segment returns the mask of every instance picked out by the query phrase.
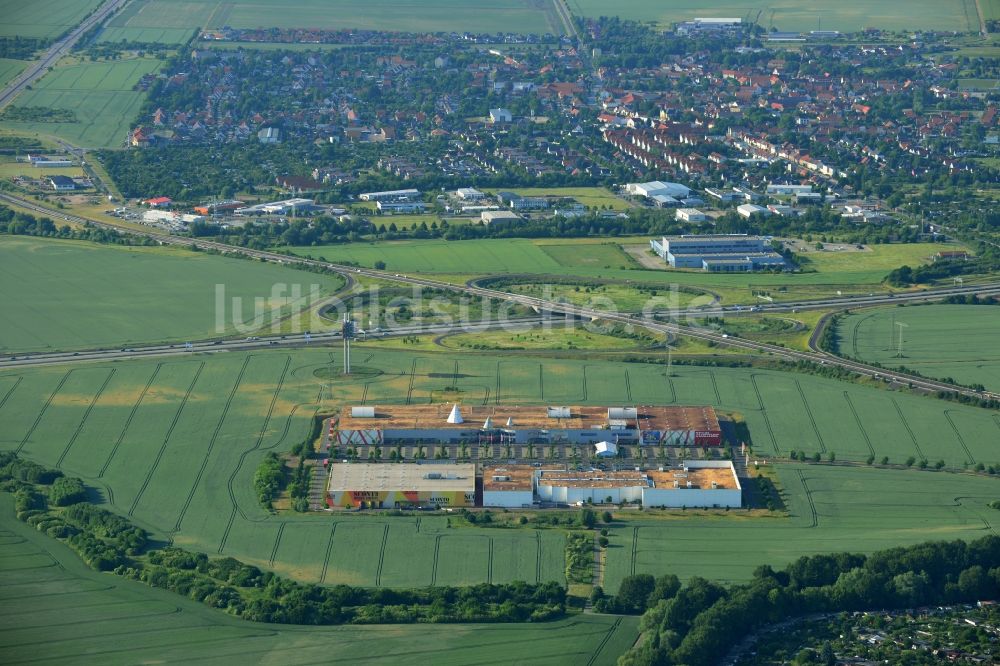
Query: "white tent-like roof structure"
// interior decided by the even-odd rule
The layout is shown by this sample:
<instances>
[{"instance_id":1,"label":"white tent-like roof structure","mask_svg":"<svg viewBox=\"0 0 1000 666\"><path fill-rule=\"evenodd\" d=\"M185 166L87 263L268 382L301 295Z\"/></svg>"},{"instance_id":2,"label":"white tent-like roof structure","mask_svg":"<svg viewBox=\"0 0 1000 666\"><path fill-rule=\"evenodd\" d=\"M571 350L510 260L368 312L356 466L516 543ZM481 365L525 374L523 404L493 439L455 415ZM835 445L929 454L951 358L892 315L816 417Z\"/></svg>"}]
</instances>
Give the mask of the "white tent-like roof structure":
<instances>
[{"instance_id":1,"label":"white tent-like roof structure","mask_svg":"<svg viewBox=\"0 0 1000 666\"><path fill-rule=\"evenodd\" d=\"M447 423L452 424L460 424L464 422L464 420L461 414L458 404L455 404L452 409L447 419Z\"/></svg>"},{"instance_id":2,"label":"white tent-like roof structure","mask_svg":"<svg viewBox=\"0 0 1000 666\"><path fill-rule=\"evenodd\" d=\"M493 429L493 424L492 419L491 417L487 417L482 427L483 430L489 430Z\"/></svg>"},{"instance_id":3,"label":"white tent-like roof structure","mask_svg":"<svg viewBox=\"0 0 1000 666\"><path fill-rule=\"evenodd\" d=\"M618 451L617 443L602 441L596 444L596 455L600 457L613 457L617 455Z\"/></svg>"},{"instance_id":4,"label":"white tent-like roof structure","mask_svg":"<svg viewBox=\"0 0 1000 666\"><path fill-rule=\"evenodd\" d=\"M508 428L512 428L514 426L514 422L512 417L508 417L506 424L507 429Z\"/></svg>"}]
</instances>

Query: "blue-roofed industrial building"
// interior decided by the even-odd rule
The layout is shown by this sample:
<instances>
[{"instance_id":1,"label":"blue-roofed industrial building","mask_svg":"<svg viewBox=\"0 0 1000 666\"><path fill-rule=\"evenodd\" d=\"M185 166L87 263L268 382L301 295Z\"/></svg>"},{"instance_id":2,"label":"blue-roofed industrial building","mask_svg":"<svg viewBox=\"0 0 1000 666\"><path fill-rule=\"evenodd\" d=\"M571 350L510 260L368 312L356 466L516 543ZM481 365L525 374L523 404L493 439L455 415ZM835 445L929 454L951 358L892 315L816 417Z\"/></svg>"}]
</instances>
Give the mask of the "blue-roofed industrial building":
<instances>
[{"instance_id":1,"label":"blue-roofed industrial building","mask_svg":"<svg viewBox=\"0 0 1000 666\"><path fill-rule=\"evenodd\" d=\"M748 272L765 268L784 268L786 263L783 257L771 249L768 239L760 236L738 235L683 235L651 240L651 248L673 268L692 268L715 272Z\"/></svg>"}]
</instances>

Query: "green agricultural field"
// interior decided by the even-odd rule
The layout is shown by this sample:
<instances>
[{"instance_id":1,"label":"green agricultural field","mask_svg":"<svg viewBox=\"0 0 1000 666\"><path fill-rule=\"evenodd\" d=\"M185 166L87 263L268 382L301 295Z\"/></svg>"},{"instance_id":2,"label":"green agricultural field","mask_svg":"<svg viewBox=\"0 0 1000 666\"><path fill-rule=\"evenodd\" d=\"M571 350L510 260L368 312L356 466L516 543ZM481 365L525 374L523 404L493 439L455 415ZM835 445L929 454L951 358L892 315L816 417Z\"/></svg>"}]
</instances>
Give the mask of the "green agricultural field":
<instances>
[{"instance_id":1,"label":"green agricultural field","mask_svg":"<svg viewBox=\"0 0 1000 666\"><path fill-rule=\"evenodd\" d=\"M436 0L430 3L419 0L339 0L335 12L325 0L301 0L292 7L269 0L239 0L223 3L216 0L142 0L135 3L109 24L101 37L106 41L116 41L123 38L172 43L186 40L195 28L220 28L224 26L239 28L282 28L357 29L426 32L468 31L487 32L547 32L560 35L564 29L552 4L520 0L499 0L473 6L458 0Z\"/></svg>"},{"instance_id":2,"label":"green agricultural field","mask_svg":"<svg viewBox=\"0 0 1000 666\"><path fill-rule=\"evenodd\" d=\"M285 451L306 436L321 399L326 408L363 401L368 404L427 403L444 394L470 404L710 404L745 416L756 457L787 456L791 449L862 462L871 454L899 463L911 456L952 466L1000 463L1000 420L986 410L805 375L762 370L676 366L668 377L663 366L505 354L415 352L359 347L353 361L358 380L340 378L337 348L318 346L314 349L261 351L0 371L0 446L82 478L100 490L111 507L180 546L213 554L230 555L303 580L390 587L516 580L563 580L563 535L560 531L496 530L449 525L443 516L396 518L343 514L317 516L283 513L271 516L259 507L251 483L257 463L268 450ZM823 511L850 526L872 512L856 502L860 494L854 482L837 485L837 475L868 474L902 529L884 532L882 544L917 541L934 534L961 535L975 529L971 512L986 515L978 499L997 483L988 478L958 477L967 490L957 493L947 473L811 468L829 480L807 489L827 488ZM735 541L718 556L731 563L734 579L751 572L743 563L769 557L755 540ZM866 546L851 539L825 541L815 529L802 536L816 552ZM799 516L807 488L782 471L785 500ZM694 558L679 572L718 577L717 559ZM771 525L792 532L801 519L766 518L746 524L758 530ZM930 493L924 504L947 500L937 511L913 504L913 494ZM713 548L717 534L700 531L703 549ZM963 509L952 506L958 496L971 498ZM503 553L529 554L515 561Z\"/></svg>"},{"instance_id":3,"label":"green agricultural field","mask_svg":"<svg viewBox=\"0 0 1000 666\"><path fill-rule=\"evenodd\" d=\"M683 578L699 575L730 581L748 580L756 566L766 563L779 568L802 556L842 551L867 552L930 540L973 539L993 533L1000 525L1000 513L986 506L1000 494L1000 482L992 478L923 472L805 465L780 466L779 475L790 513L789 519L718 516L693 517L674 511L668 519L633 521L615 525L611 531L605 574L605 589L616 589L622 578L633 573L674 573Z\"/></svg>"},{"instance_id":4,"label":"green agricultural field","mask_svg":"<svg viewBox=\"0 0 1000 666\"><path fill-rule=\"evenodd\" d=\"M494 239L461 241L415 240L314 247L286 248L302 256L324 257L331 261L348 261L371 267L378 261L384 261L388 270L395 272L461 276L463 282L468 276L518 273L630 280L646 284L679 285L705 289L720 295L725 303L755 301L754 292L766 291L776 300L815 298L836 294L864 294L888 289L881 282L891 269L907 263L912 266L926 263L933 254L943 248L940 244L873 245L865 252L808 252L807 273L725 275L691 271L639 268L636 260L621 248L648 250L648 238L620 238L613 241L606 239Z\"/></svg>"},{"instance_id":5,"label":"green agricultural field","mask_svg":"<svg viewBox=\"0 0 1000 666\"><path fill-rule=\"evenodd\" d=\"M583 615L552 623L505 625L411 625L319 627L258 624L242 621L173 593L90 570L66 546L14 519L10 495L0 495L0 597L7 607L0 631L0 661L7 663L63 664L87 659L110 665L159 662L186 663L193 661L251 664L310 664L328 662L334 653L338 662L385 664L441 664L447 666L494 662L500 654L507 661L530 664L589 663L602 666L613 665L620 654L633 644L638 634L638 618Z\"/></svg>"},{"instance_id":6,"label":"green agricultural field","mask_svg":"<svg viewBox=\"0 0 1000 666\"><path fill-rule=\"evenodd\" d=\"M57 66L32 87L16 97L16 107L40 107L71 112L75 117L74 122L1 122L0 128L23 133L60 137L76 145L89 148L116 147L122 145L142 102L144 94L132 89L143 75L155 72L160 66L160 61L146 58L136 58L122 61L85 63Z\"/></svg>"},{"instance_id":7,"label":"green agricultural field","mask_svg":"<svg viewBox=\"0 0 1000 666\"><path fill-rule=\"evenodd\" d=\"M27 65L26 61L4 58L0 58L0 86L4 86L20 74Z\"/></svg>"},{"instance_id":8,"label":"green agricultural field","mask_svg":"<svg viewBox=\"0 0 1000 666\"><path fill-rule=\"evenodd\" d=\"M713 3L709 6L689 0L626 0L611 6L596 0L574 0L568 4L574 13L587 17L615 15L625 19L654 22L663 25L699 17L732 17L750 21L757 19L762 26L787 31L834 30L852 32L871 27L887 30L939 30L978 31L978 18L973 0L852 0L813 2L806 4L793 0L776 0L766 3L749 0L727 0Z\"/></svg>"},{"instance_id":9,"label":"green agricultural field","mask_svg":"<svg viewBox=\"0 0 1000 666\"><path fill-rule=\"evenodd\" d=\"M255 297L268 299L260 327L309 305L311 284L319 285L319 295L328 295L344 284L342 278L315 274L256 262L222 258L169 248L129 248L81 242L6 236L0 236L0 306L4 313L4 324L0 329L0 353L88 348L158 341L179 341L217 337L216 285L224 285L225 306L222 335L238 334L237 323L253 329ZM272 285L289 285L278 301L271 301ZM241 312L234 325L232 297L241 297ZM299 285L300 298L284 298L292 294L293 285Z\"/></svg>"},{"instance_id":10,"label":"green agricultural field","mask_svg":"<svg viewBox=\"0 0 1000 666\"><path fill-rule=\"evenodd\" d=\"M997 332L1000 328L1000 307L960 305L930 305L932 306L880 308L852 314L843 318L838 328L841 352L868 362L877 362L888 367L905 366L930 377L941 378L950 377L963 384L981 384L994 391L1000 391L1000 347L997 343ZM900 348L900 329L902 329L902 344ZM897 355L901 347L902 359Z\"/></svg>"},{"instance_id":11,"label":"green agricultural field","mask_svg":"<svg viewBox=\"0 0 1000 666\"><path fill-rule=\"evenodd\" d=\"M218 2L157 0L139 0L131 3L108 23L99 36L100 41L107 42L131 41L151 43L178 44L187 42L198 29L204 27L219 6Z\"/></svg>"},{"instance_id":12,"label":"green agricultural field","mask_svg":"<svg viewBox=\"0 0 1000 666\"><path fill-rule=\"evenodd\" d=\"M993 20L1000 19L1000 0L980 0L979 5L982 10L984 20Z\"/></svg>"},{"instance_id":13,"label":"green agricultural field","mask_svg":"<svg viewBox=\"0 0 1000 666\"><path fill-rule=\"evenodd\" d=\"M17 36L42 39L54 39L81 22L86 15L101 4L100 0L33 0L29 2L22 0L0 0L0 37L10 37Z\"/></svg>"}]
</instances>

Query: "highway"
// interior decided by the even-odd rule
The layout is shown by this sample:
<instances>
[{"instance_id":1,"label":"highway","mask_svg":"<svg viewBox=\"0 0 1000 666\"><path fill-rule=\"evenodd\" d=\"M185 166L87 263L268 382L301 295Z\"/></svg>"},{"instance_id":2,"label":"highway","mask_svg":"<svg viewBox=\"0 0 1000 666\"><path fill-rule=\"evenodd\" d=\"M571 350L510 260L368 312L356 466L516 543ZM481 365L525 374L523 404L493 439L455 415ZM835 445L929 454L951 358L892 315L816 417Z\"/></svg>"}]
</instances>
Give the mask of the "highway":
<instances>
[{"instance_id":1,"label":"highway","mask_svg":"<svg viewBox=\"0 0 1000 666\"><path fill-rule=\"evenodd\" d=\"M170 344L132 345L116 348L83 350L72 352L51 352L12 354L0 358L0 368L14 368L86 362L111 361L202 353L217 353L268 348L273 346L298 347L327 344L342 340L341 332L291 333L283 335L250 336L243 339L219 339ZM544 321L544 317L537 316L498 321L490 321L477 323L416 325L385 330L359 332L355 340L462 332L486 331L510 326L523 327L537 326Z\"/></svg>"},{"instance_id":2,"label":"highway","mask_svg":"<svg viewBox=\"0 0 1000 666\"><path fill-rule=\"evenodd\" d=\"M83 34L122 8L129 0L108 0L94 11L66 36L52 44L39 60L34 61L17 77L6 86L0 94L0 109L6 107L17 95L44 75L46 71L62 57L67 54Z\"/></svg>"},{"instance_id":3,"label":"highway","mask_svg":"<svg viewBox=\"0 0 1000 666\"><path fill-rule=\"evenodd\" d=\"M538 298L465 284L457 284L403 274L294 257L274 252L250 249L198 238L184 238L157 233L127 229L108 223L45 208L31 201L0 193L0 199L59 220L88 224L155 240L161 243L242 255L283 264L297 264L318 267L353 277L366 277L510 302L531 308L540 313L547 312L576 316L586 320L601 320L639 326L664 335L680 335L793 361L803 361L838 367L863 376L931 391L949 391L977 398L1000 399L996 393L976 391L965 387L872 366L821 352L802 352L775 345L742 339L699 327L672 322L661 322L638 314L606 312L568 303L546 301ZM842 308L881 305L916 300L932 300L960 294L1000 294L1000 281L975 285L964 285L910 294L874 295L861 298L839 298L755 306L762 312L784 312L806 307L823 308ZM685 314L710 315L714 310L699 310L694 313L679 313L681 319ZM725 314L736 310L724 309Z\"/></svg>"}]
</instances>

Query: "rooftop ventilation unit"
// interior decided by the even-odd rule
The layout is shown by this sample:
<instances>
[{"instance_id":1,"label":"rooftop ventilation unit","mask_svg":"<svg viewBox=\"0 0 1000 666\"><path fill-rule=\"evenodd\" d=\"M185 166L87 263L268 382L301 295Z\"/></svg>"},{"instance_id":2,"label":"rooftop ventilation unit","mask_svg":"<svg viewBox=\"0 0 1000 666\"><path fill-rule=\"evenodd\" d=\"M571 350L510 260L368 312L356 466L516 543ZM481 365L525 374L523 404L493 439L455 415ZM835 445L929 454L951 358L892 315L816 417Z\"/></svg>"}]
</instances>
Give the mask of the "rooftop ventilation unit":
<instances>
[{"instance_id":1,"label":"rooftop ventilation unit","mask_svg":"<svg viewBox=\"0 0 1000 666\"><path fill-rule=\"evenodd\" d=\"M511 477L506 475L495 475L492 477L494 482L507 482L511 481Z\"/></svg>"},{"instance_id":2,"label":"rooftop ventilation unit","mask_svg":"<svg viewBox=\"0 0 1000 666\"><path fill-rule=\"evenodd\" d=\"M548 418L571 418L571 411L569 407L547 407L547 414Z\"/></svg>"},{"instance_id":3,"label":"rooftop ventilation unit","mask_svg":"<svg viewBox=\"0 0 1000 666\"><path fill-rule=\"evenodd\" d=\"M608 420L633 420L638 418L638 413L637 408L631 407L624 407L620 408L608 408Z\"/></svg>"},{"instance_id":4,"label":"rooftop ventilation unit","mask_svg":"<svg viewBox=\"0 0 1000 666\"><path fill-rule=\"evenodd\" d=\"M375 418L375 408L368 406L357 406L351 408L351 416L354 418Z\"/></svg>"},{"instance_id":5,"label":"rooftop ventilation unit","mask_svg":"<svg viewBox=\"0 0 1000 666\"><path fill-rule=\"evenodd\" d=\"M429 472L424 475L424 478L430 480L441 479L442 477L441 473L435 472Z\"/></svg>"}]
</instances>

